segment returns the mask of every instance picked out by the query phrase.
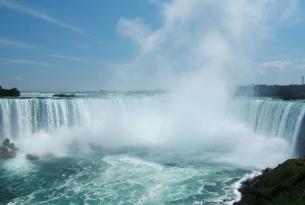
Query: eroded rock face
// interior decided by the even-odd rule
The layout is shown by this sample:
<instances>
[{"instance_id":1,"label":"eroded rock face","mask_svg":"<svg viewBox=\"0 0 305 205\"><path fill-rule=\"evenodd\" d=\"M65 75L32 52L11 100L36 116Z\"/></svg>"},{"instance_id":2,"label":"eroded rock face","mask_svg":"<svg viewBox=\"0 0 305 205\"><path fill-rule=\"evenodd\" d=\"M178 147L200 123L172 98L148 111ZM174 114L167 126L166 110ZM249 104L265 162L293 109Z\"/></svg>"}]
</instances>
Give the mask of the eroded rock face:
<instances>
[{"instance_id":1,"label":"eroded rock face","mask_svg":"<svg viewBox=\"0 0 305 205\"><path fill-rule=\"evenodd\" d=\"M243 186L238 190L242 193L242 198L240 202L233 203L236 205L289 205L287 204L296 205L305 205L305 158L302 159L291 159L286 161L282 164L273 169L267 169L263 171L262 175L258 176L253 179L249 181L244 182Z\"/></svg>"}]
</instances>

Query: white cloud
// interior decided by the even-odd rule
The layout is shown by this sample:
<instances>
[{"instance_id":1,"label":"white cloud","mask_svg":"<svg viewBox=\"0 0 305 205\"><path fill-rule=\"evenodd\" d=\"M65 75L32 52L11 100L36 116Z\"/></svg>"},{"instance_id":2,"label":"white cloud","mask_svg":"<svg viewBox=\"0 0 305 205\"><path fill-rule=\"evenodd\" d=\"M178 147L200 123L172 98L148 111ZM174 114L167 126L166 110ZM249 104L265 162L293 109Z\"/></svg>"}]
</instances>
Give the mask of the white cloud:
<instances>
[{"instance_id":1,"label":"white cloud","mask_svg":"<svg viewBox=\"0 0 305 205\"><path fill-rule=\"evenodd\" d=\"M16 41L8 38L2 37L0 37L0 47L12 47L26 49L38 49L38 46L36 45L24 42Z\"/></svg>"},{"instance_id":2,"label":"white cloud","mask_svg":"<svg viewBox=\"0 0 305 205\"><path fill-rule=\"evenodd\" d=\"M193 72L199 71L210 70L213 72L219 72L227 78L243 78L242 73L246 72L247 63L250 57L256 49L259 42L269 36L274 26L276 17L280 16L283 11L278 9L277 5L282 3L267 0L253 1L247 0L223 1L217 0L213 1L203 0L173 0L160 3L161 12L159 27L152 27L140 18L130 19L122 18L118 23L118 31L124 36L136 43L138 50L136 57L130 61L132 61L133 66L124 70L124 75L127 80L133 78L133 82L138 82L137 84L144 84L159 82L158 86L162 86L161 83L168 84L177 79ZM147 75L151 79L147 81Z\"/></svg>"},{"instance_id":3,"label":"white cloud","mask_svg":"<svg viewBox=\"0 0 305 205\"><path fill-rule=\"evenodd\" d=\"M152 33L148 27L141 18L137 18L130 20L123 18L121 18L118 23L118 25L117 27L119 32L124 36L128 38L141 46L142 42L147 41L148 36Z\"/></svg>"},{"instance_id":4,"label":"white cloud","mask_svg":"<svg viewBox=\"0 0 305 205\"><path fill-rule=\"evenodd\" d=\"M263 74L268 70L284 70L287 66L292 64L292 62L291 61L279 60L275 60L277 61L273 61L265 62L259 65L256 70L258 73Z\"/></svg>"},{"instance_id":5,"label":"white cloud","mask_svg":"<svg viewBox=\"0 0 305 205\"><path fill-rule=\"evenodd\" d=\"M0 64L18 64L25 65L42 66L50 66L51 64L43 62L37 61L26 60L22 59L18 59L4 58L0 58Z\"/></svg>"},{"instance_id":6,"label":"white cloud","mask_svg":"<svg viewBox=\"0 0 305 205\"><path fill-rule=\"evenodd\" d=\"M72 31L77 32L82 34L86 33L81 29L74 26L70 25L55 18L39 11L37 11L31 8L15 3L9 0L0 0L0 5L10 9L24 13L37 18L41 19L50 23L52 23L63 28L68 29Z\"/></svg>"}]
</instances>

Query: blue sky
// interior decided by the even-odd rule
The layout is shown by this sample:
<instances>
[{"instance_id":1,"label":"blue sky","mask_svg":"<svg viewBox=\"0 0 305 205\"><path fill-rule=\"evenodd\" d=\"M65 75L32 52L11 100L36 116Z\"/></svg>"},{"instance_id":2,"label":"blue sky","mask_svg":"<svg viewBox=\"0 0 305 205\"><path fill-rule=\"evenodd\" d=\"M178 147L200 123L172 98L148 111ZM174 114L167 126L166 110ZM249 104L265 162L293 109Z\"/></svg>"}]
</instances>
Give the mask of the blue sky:
<instances>
[{"instance_id":1,"label":"blue sky","mask_svg":"<svg viewBox=\"0 0 305 205\"><path fill-rule=\"evenodd\" d=\"M162 48L162 63L166 57L166 67L173 66L170 72L161 72L154 67L163 67L155 61L161 61L156 51L152 54L148 52L152 57L146 58L150 38L157 36L165 25L175 15L164 13L179 4L182 0L170 1L146 0L92 0L88 1L80 0L69 1L57 0L48 1L34 0L0 0L0 84L4 87L17 87L23 90L79 90L118 89L164 87L162 83L144 86L143 81L151 82L164 81L156 77L146 80L144 76L157 76L177 71L174 63L169 65L168 61L180 61L179 50L183 51L184 47L180 45L179 49L165 43ZM305 75L305 2L292 0L278 6L273 16L264 20L264 26L268 30L258 42L247 56L247 66L252 68L245 73L249 73L241 83L263 83L276 84L299 83L302 75ZM125 67L131 67L135 61L142 61L136 67L141 67L141 70L131 70L126 71ZM126 79L120 83L120 76L125 72L129 72L127 79L135 83L126 83ZM167 34L178 40L175 35L181 35L170 30ZM197 31L196 27L201 25L182 27ZM261 30L255 30L255 36L260 35ZM129 76L136 76L131 72L142 73L134 78ZM179 10L181 16L187 11ZM200 15L196 18L201 21ZM141 82L136 79L143 78ZM208 15L216 15L212 13Z\"/></svg>"}]
</instances>

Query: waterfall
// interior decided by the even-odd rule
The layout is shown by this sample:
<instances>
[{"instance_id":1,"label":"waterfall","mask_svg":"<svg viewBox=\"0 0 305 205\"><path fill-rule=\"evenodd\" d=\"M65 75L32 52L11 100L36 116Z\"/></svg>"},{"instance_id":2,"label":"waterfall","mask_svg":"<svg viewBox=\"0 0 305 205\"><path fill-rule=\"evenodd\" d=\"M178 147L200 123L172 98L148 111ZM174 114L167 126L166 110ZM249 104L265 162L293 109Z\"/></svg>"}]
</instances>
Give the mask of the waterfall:
<instances>
[{"instance_id":1,"label":"waterfall","mask_svg":"<svg viewBox=\"0 0 305 205\"><path fill-rule=\"evenodd\" d=\"M52 132L61 127L84 126L98 124L105 124L108 120L113 120L114 116L119 116L130 115L135 111L148 109L153 102L149 98L133 97L113 97L109 98L104 98L94 99L88 98L66 99L42 98L0 99L0 138L16 138L31 134L40 131Z\"/></svg>"},{"instance_id":2,"label":"waterfall","mask_svg":"<svg viewBox=\"0 0 305 205\"><path fill-rule=\"evenodd\" d=\"M167 109L163 108L165 104L162 100L167 98L156 96L145 97L125 96L109 96L104 98L77 98L67 99L45 98L6 98L0 99L0 138L10 138L15 139L30 135L40 131L51 133L62 127L85 126L90 126L95 125L104 130L111 126L115 129L126 127L134 132L141 127L145 130L151 130L152 126L156 126L157 130L162 128L163 123L162 116L156 116ZM299 156L304 154L305 136L305 121L304 117L305 111L305 103L301 101L287 101L264 99L237 98L228 103L227 112L228 117L235 119L244 124L257 134L263 135L267 137L277 137L286 139L289 143L292 149L293 154ZM150 121L154 118L154 124Z\"/></svg>"},{"instance_id":3,"label":"waterfall","mask_svg":"<svg viewBox=\"0 0 305 205\"><path fill-rule=\"evenodd\" d=\"M290 144L292 149L293 155L303 155L303 150L299 143L304 137L302 135L304 127L303 125L305 110L305 103L302 101L287 101L267 99L255 99L239 98L233 100L228 107L228 115L244 123L252 129L255 133L273 137L278 137L285 138Z\"/></svg>"}]
</instances>

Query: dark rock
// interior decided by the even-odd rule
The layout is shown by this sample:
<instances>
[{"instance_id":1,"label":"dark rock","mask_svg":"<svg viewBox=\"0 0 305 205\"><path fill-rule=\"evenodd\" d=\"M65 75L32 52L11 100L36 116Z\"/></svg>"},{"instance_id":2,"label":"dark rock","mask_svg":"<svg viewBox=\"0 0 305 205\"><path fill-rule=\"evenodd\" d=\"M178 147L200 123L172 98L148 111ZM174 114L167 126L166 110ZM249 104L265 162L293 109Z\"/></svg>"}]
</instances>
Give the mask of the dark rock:
<instances>
[{"instance_id":1,"label":"dark rock","mask_svg":"<svg viewBox=\"0 0 305 205\"><path fill-rule=\"evenodd\" d=\"M15 158L17 154L17 152L16 154L17 149L14 144L13 142L12 144L8 138L6 138L3 143L1 147L0 145L0 159L6 159Z\"/></svg>"},{"instance_id":2,"label":"dark rock","mask_svg":"<svg viewBox=\"0 0 305 205\"><path fill-rule=\"evenodd\" d=\"M9 152L7 147L1 146L0 147L0 159L4 159L8 158L8 152Z\"/></svg>"},{"instance_id":3,"label":"dark rock","mask_svg":"<svg viewBox=\"0 0 305 205\"><path fill-rule=\"evenodd\" d=\"M0 97L13 97L20 96L20 92L21 91L17 90L17 88L7 89L3 89L0 85Z\"/></svg>"},{"instance_id":4,"label":"dark rock","mask_svg":"<svg viewBox=\"0 0 305 205\"><path fill-rule=\"evenodd\" d=\"M14 143L10 143L7 147L12 151L16 151L14 152L18 151L18 150L15 145Z\"/></svg>"},{"instance_id":5,"label":"dark rock","mask_svg":"<svg viewBox=\"0 0 305 205\"><path fill-rule=\"evenodd\" d=\"M18 151L18 150L13 142L12 144L8 138L6 138L3 143L3 146L6 147L11 151Z\"/></svg>"},{"instance_id":6,"label":"dark rock","mask_svg":"<svg viewBox=\"0 0 305 205\"><path fill-rule=\"evenodd\" d=\"M301 159L300 159L296 161L297 164L301 166L305 165L305 158Z\"/></svg>"},{"instance_id":7,"label":"dark rock","mask_svg":"<svg viewBox=\"0 0 305 205\"><path fill-rule=\"evenodd\" d=\"M9 139L7 137L3 142L3 146L7 147L10 143Z\"/></svg>"},{"instance_id":8,"label":"dark rock","mask_svg":"<svg viewBox=\"0 0 305 205\"><path fill-rule=\"evenodd\" d=\"M26 154L26 159L29 160L39 160L39 156L38 155L30 154Z\"/></svg>"},{"instance_id":9,"label":"dark rock","mask_svg":"<svg viewBox=\"0 0 305 205\"><path fill-rule=\"evenodd\" d=\"M297 160L291 159L286 161L282 164L273 169L267 169L262 172L262 175L258 176L251 180L245 181L239 190L242 195L242 200L233 204L236 205L267 205L271 204L278 205L287 205L291 204L296 205L305 205L305 158Z\"/></svg>"},{"instance_id":10,"label":"dark rock","mask_svg":"<svg viewBox=\"0 0 305 205\"><path fill-rule=\"evenodd\" d=\"M271 168L267 168L261 172L264 174L266 174L271 172L273 170Z\"/></svg>"},{"instance_id":11,"label":"dark rock","mask_svg":"<svg viewBox=\"0 0 305 205\"><path fill-rule=\"evenodd\" d=\"M6 159L15 158L16 156L16 152L14 151L8 150L10 149L4 146L0 146L0 159Z\"/></svg>"},{"instance_id":12,"label":"dark rock","mask_svg":"<svg viewBox=\"0 0 305 205\"><path fill-rule=\"evenodd\" d=\"M51 97L62 97L67 98L76 97L75 94L70 94L58 93L60 94L55 94Z\"/></svg>"}]
</instances>

